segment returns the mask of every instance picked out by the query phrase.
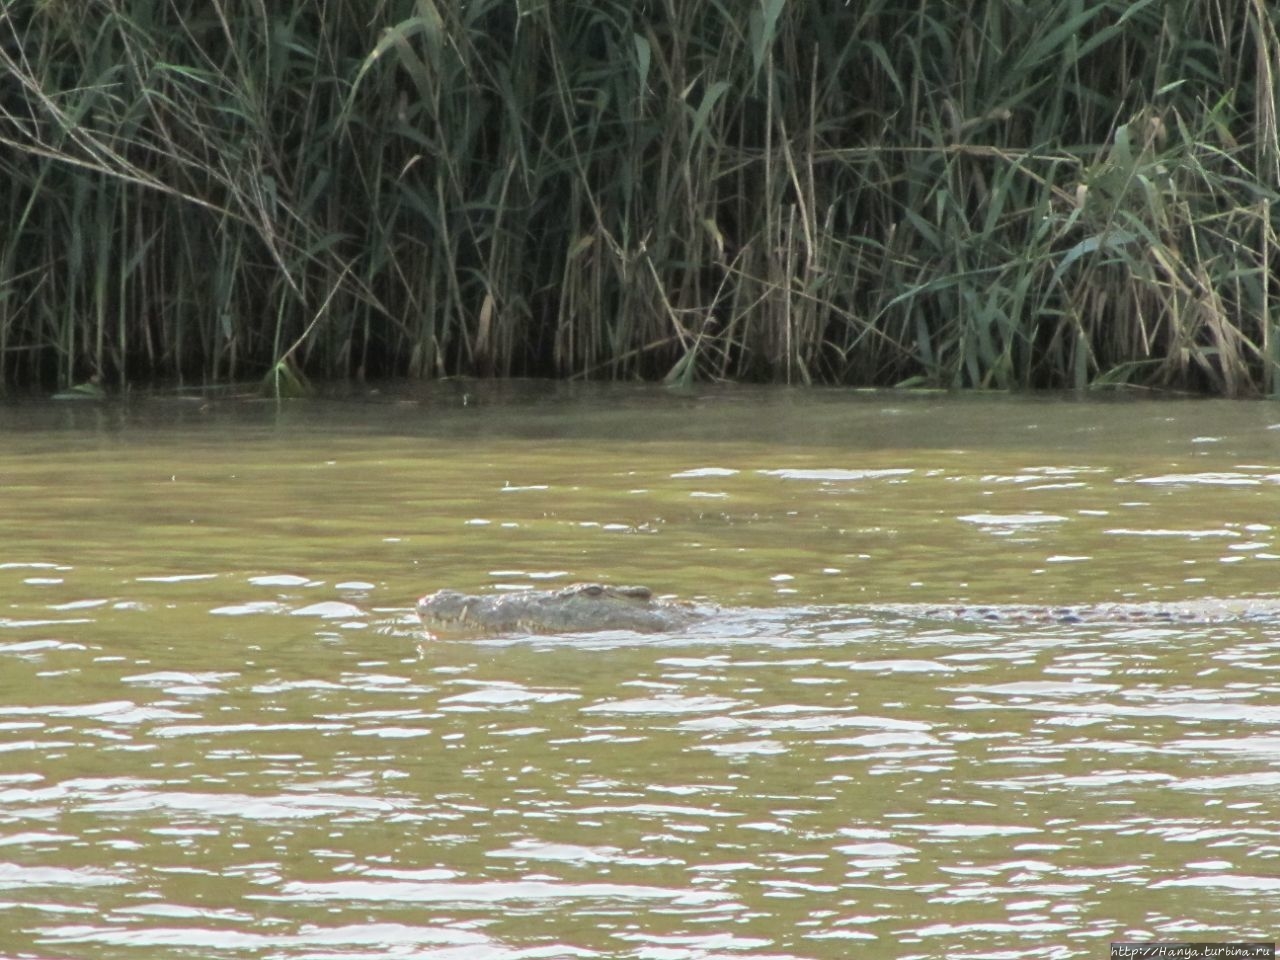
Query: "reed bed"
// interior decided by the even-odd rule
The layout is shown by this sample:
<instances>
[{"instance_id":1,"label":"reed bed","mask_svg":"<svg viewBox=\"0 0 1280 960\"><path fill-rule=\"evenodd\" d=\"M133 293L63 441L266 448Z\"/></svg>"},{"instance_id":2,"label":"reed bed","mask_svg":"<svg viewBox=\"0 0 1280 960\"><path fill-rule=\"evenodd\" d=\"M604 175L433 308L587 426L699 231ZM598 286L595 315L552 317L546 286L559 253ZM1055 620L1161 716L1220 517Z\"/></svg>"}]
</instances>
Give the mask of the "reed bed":
<instances>
[{"instance_id":1,"label":"reed bed","mask_svg":"<svg viewBox=\"0 0 1280 960\"><path fill-rule=\"evenodd\" d=\"M982 0L319 0L289 5L221 0L4 0L0 17L0 198L8 218L0 248L0 385L266 382L279 391L304 388L308 378L458 375L752 380L1000 388L1136 385L1241 394L1279 392L1280 345L1269 305L1277 293L1279 7L1261 0Z\"/></svg>"}]
</instances>

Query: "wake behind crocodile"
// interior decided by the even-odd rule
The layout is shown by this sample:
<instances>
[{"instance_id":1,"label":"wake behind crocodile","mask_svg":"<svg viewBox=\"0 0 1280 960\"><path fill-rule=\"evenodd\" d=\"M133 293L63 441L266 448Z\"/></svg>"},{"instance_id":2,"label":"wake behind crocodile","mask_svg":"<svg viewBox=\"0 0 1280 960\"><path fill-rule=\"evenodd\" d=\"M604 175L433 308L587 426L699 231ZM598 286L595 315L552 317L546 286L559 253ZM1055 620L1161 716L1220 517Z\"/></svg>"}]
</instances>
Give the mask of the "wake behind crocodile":
<instances>
[{"instance_id":1,"label":"wake behind crocodile","mask_svg":"<svg viewBox=\"0 0 1280 960\"><path fill-rule=\"evenodd\" d=\"M417 603L417 612L428 632L435 636L497 636L519 634L568 634L622 631L641 633L676 633L719 622L750 623L752 619L777 620L777 612L727 607L655 596L647 587L581 583L554 590L535 590L473 595L446 589L424 596ZM856 604L820 608L823 618L837 617L847 620L897 620L1007 624L1192 625L1231 622L1280 624L1280 598L1230 598L1171 602L1109 602L1064 606L1044 606L1025 604L936 604L914 603Z\"/></svg>"}]
</instances>

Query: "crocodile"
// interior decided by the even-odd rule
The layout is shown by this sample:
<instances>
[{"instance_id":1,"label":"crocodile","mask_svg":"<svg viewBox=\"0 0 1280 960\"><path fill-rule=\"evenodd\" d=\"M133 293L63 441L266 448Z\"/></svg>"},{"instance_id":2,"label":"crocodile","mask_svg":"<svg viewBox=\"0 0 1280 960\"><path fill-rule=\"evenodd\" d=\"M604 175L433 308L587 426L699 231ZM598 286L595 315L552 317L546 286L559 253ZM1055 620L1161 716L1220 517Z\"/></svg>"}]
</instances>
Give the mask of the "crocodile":
<instances>
[{"instance_id":1,"label":"crocodile","mask_svg":"<svg viewBox=\"0 0 1280 960\"><path fill-rule=\"evenodd\" d=\"M650 588L639 586L619 586L596 583L578 583L553 591L530 590L490 595L469 595L453 590L441 590L420 598L416 606L419 617L431 633L470 633L493 634L516 633L571 633L619 630L645 633L668 632L684 629L710 617L714 609L687 602L655 598Z\"/></svg>"},{"instance_id":2,"label":"crocodile","mask_svg":"<svg viewBox=\"0 0 1280 960\"><path fill-rule=\"evenodd\" d=\"M727 612L713 605L659 598L647 587L578 583L556 590L530 590L488 595L470 595L453 590L441 590L418 599L416 611L429 632L435 635L468 634L494 635L518 633L542 634L620 631L659 633L682 631ZM1280 623L1280 598L1274 599L1219 599L1178 602L1113 602L1068 606L887 603L843 606L830 610L843 616L953 622L1028 624L1203 624L1234 621Z\"/></svg>"}]
</instances>

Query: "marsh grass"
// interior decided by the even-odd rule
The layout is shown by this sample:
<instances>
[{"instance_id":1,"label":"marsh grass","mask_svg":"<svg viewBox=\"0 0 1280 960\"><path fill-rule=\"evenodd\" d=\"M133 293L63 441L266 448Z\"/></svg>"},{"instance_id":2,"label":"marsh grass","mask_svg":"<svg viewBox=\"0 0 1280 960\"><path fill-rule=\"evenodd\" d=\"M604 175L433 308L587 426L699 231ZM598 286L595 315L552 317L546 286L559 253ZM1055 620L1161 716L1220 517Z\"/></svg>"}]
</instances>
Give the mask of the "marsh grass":
<instances>
[{"instance_id":1,"label":"marsh grass","mask_svg":"<svg viewBox=\"0 0 1280 960\"><path fill-rule=\"evenodd\" d=\"M8 0L0 13L0 198L8 223L0 248L0 383L71 384L97 379L118 388L137 381L216 383L259 378L277 393L307 389L308 378L454 375L766 379L787 381L1009 388L1135 385L1276 394L1279 352L1270 303L1275 294L1279 13L1262 0L1229 5L1187 0L885 2L881 0L326 0L295 4L233 4L226 0Z\"/></svg>"}]
</instances>

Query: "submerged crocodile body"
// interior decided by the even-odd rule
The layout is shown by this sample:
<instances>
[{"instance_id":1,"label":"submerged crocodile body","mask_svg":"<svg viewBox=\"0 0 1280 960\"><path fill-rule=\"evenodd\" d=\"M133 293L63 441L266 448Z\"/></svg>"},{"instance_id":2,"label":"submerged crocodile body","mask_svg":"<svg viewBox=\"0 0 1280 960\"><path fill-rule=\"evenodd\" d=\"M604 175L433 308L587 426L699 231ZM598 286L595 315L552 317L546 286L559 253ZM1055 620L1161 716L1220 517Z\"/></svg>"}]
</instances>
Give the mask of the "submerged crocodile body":
<instances>
[{"instance_id":1,"label":"submerged crocodile body","mask_svg":"<svg viewBox=\"0 0 1280 960\"><path fill-rule=\"evenodd\" d=\"M1280 623L1280 599L1207 599L1176 602L1109 602L1064 606L1046 606L1015 604L972 605L910 604L886 604L860 609L915 619L995 623L1062 624L1086 623L1109 625L1205 624L1236 621L1247 622Z\"/></svg>"},{"instance_id":2,"label":"submerged crocodile body","mask_svg":"<svg viewBox=\"0 0 1280 960\"><path fill-rule=\"evenodd\" d=\"M489 595L470 595L447 589L424 596L417 603L417 611L427 630L437 635L460 634L495 635L517 633L544 634L613 631L660 633L685 630L725 612L714 606L657 598L647 587L578 583L553 591L531 590ZM1237 621L1280 623L1280 599L1217 599L1169 603L1151 602L1115 602L1059 607L1008 604L984 605L889 604L844 606L837 611L854 617L1021 624L1189 624Z\"/></svg>"}]
</instances>

